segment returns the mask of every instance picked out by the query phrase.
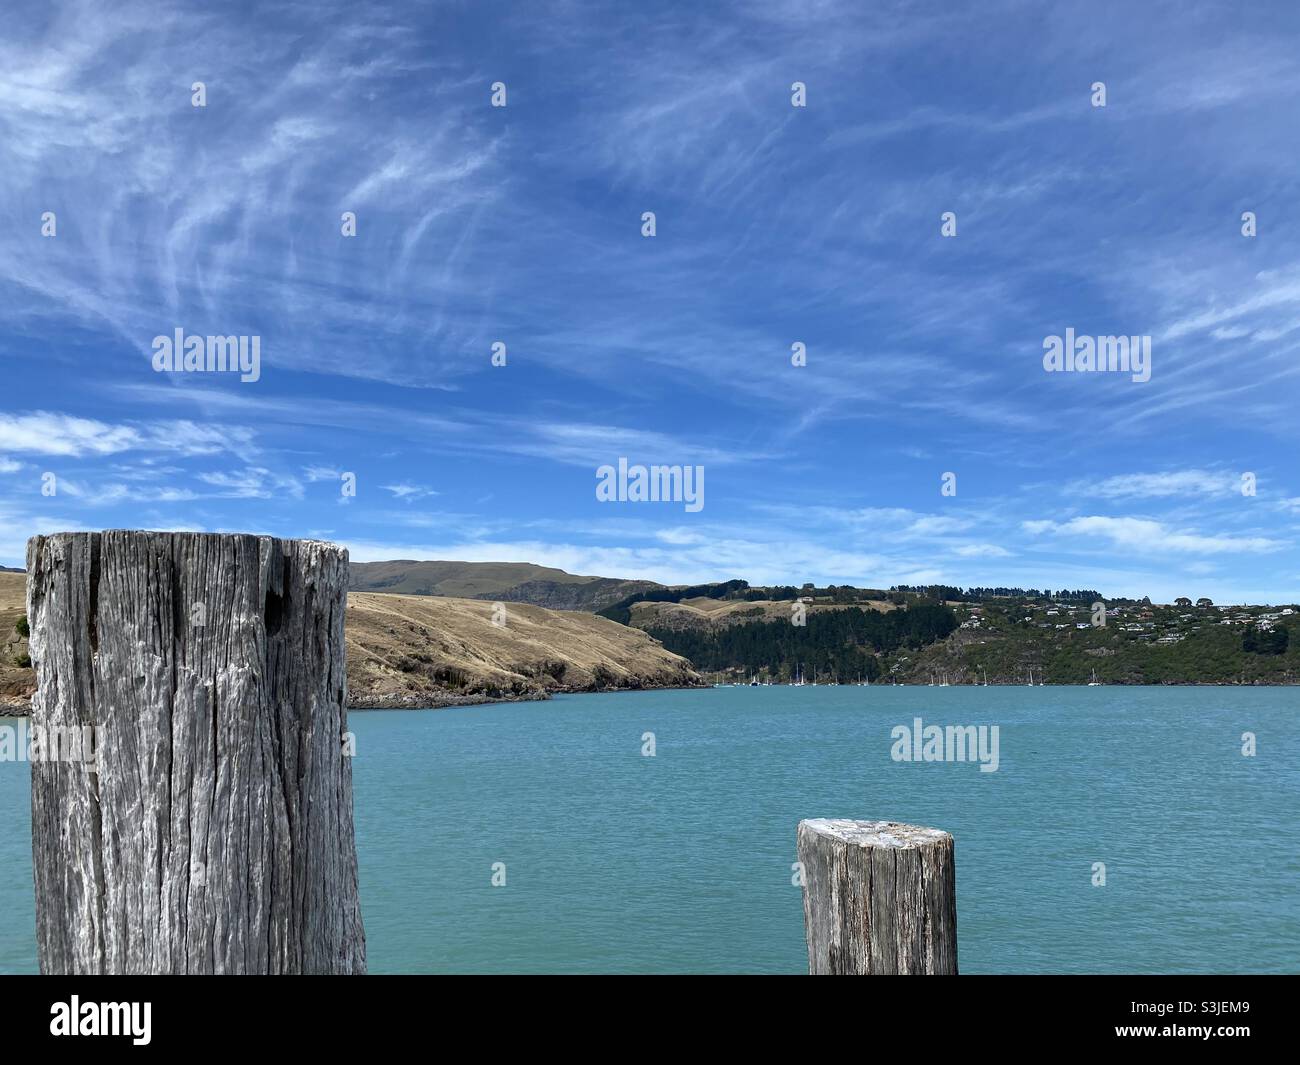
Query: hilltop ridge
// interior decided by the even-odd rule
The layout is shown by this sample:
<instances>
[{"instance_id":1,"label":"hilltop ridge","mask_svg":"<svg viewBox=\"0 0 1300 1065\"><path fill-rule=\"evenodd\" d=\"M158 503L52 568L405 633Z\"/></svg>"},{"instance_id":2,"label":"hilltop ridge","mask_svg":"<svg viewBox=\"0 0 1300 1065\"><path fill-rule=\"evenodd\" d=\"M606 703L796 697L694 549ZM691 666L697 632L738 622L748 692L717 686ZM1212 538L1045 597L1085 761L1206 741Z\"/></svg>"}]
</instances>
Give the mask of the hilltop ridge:
<instances>
[{"instance_id":1,"label":"hilltop ridge","mask_svg":"<svg viewBox=\"0 0 1300 1065\"><path fill-rule=\"evenodd\" d=\"M1181 596L1172 606L1131 599L1102 600L1097 592L996 588L752 587L742 580L670 588L653 582L577 575L527 563L478 563L398 560L355 564L347 611L349 706L430 706L546 697L557 692L679 687L747 679L916 684L1082 684L1094 679L1104 684L1291 684L1300 682L1300 606L1225 606ZM26 712L35 683L25 635L25 574L0 571L0 712ZM1097 602L1106 603L1105 624L1097 624Z\"/></svg>"},{"instance_id":2,"label":"hilltop ridge","mask_svg":"<svg viewBox=\"0 0 1300 1065\"><path fill-rule=\"evenodd\" d=\"M424 596L436 596L524 603L559 610L576 610L596 612L624 598L662 587L652 581L577 575L556 568L521 562L469 562L434 560L392 560L351 563L350 590Z\"/></svg>"}]
</instances>

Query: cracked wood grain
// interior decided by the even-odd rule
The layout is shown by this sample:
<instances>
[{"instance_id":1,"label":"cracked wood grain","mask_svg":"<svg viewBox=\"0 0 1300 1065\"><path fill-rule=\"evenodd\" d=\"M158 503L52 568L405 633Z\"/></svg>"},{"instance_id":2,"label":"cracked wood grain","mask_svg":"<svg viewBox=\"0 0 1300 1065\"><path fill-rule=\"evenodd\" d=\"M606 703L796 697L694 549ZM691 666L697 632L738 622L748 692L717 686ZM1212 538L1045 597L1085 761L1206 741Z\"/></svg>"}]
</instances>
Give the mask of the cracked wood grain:
<instances>
[{"instance_id":1,"label":"cracked wood grain","mask_svg":"<svg viewBox=\"0 0 1300 1065\"><path fill-rule=\"evenodd\" d=\"M890 822L813 819L798 823L796 852L804 873L803 898L810 973L816 975L957 974L957 953L954 847L952 835L939 830Z\"/></svg>"},{"instance_id":2,"label":"cracked wood grain","mask_svg":"<svg viewBox=\"0 0 1300 1065\"><path fill-rule=\"evenodd\" d=\"M94 727L95 762L33 761L32 827L39 963L43 973L364 973L365 941L359 904L350 761L345 755L344 605L348 576L347 551L325 543L254 536L118 531L37 536L28 542L28 613L38 688L31 707L33 727Z\"/></svg>"}]
</instances>

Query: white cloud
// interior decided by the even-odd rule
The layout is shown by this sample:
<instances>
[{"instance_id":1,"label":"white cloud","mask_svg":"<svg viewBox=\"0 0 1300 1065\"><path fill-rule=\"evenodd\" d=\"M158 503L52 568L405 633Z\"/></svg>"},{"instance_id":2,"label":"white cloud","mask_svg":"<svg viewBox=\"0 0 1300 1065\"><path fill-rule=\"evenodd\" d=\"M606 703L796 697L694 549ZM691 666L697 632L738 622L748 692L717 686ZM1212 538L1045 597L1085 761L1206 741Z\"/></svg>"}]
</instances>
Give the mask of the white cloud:
<instances>
[{"instance_id":1,"label":"white cloud","mask_svg":"<svg viewBox=\"0 0 1300 1065\"><path fill-rule=\"evenodd\" d=\"M332 467L316 466L309 466L304 469L304 478L310 483L315 483L320 481L333 480L337 481L341 478L342 472Z\"/></svg>"},{"instance_id":2,"label":"white cloud","mask_svg":"<svg viewBox=\"0 0 1300 1065\"><path fill-rule=\"evenodd\" d=\"M198 495L191 490L171 487L143 488L110 481L101 483L91 480L74 480L59 477L56 482L58 494L75 498L80 505L98 507L130 503L186 502L198 499Z\"/></svg>"},{"instance_id":3,"label":"white cloud","mask_svg":"<svg viewBox=\"0 0 1300 1065\"><path fill-rule=\"evenodd\" d=\"M1242 482L1240 473L1194 469L1151 473L1134 473L1117 475L1098 481L1077 481L1066 486L1065 491L1070 494L1088 495L1109 499L1160 497L1221 496L1239 495Z\"/></svg>"},{"instance_id":4,"label":"white cloud","mask_svg":"<svg viewBox=\"0 0 1300 1065\"><path fill-rule=\"evenodd\" d=\"M972 524L969 520L946 516L929 515L917 518L913 523L904 530L904 535L913 536L937 536L964 530Z\"/></svg>"},{"instance_id":5,"label":"white cloud","mask_svg":"<svg viewBox=\"0 0 1300 1065\"><path fill-rule=\"evenodd\" d=\"M1175 529L1155 520L1131 517L1086 516L1074 518L1061 523L1046 521L1022 521L1022 527L1027 533L1038 534L1050 531L1058 535L1101 538L1112 546L1141 553L1158 554L1168 552L1202 554L1213 554L1243 552L1262 553L1280 549L1286 545L1283 541L1257 536L1207 536L1184 530Z\"/></svg>"},{"instance_id":6,"label":"white cloud","mask_svg":"<svg viewBox=\"0 0 1300 1065\"><path fill-rule=\"evenodd\" d=\"M440 495L437 491L426 487L407 483L399 483L390 485L380 485L381 488L393 494L396 498L409 503L419 499Z\"/></svg>"},{"instance_id":7,"label":"white cloud","mask_svg":"<svg viewBox=\"0 0 1300 1065\"><path fill-rule=\"evenodd\" d=\"M1259 280L1264 281L1266 286L1228 306L1201 311L1168 325L1159 339L1164 340L1174 340L1199 331L1207 330L1238 317L1286 306L1300 301L1300 281L1288 280L1282 283L1268 283L1275 279L1260 275Z\"/></svg>"},{"instance_id":8,"label":"white cloud","mask_svg":"<svg viewBox=\"0 0 1300 1065\"><path fill-rule=\"evenodd\" d=\"M199 424L188 420L163 422L112 424L94 419L36 410L30 414L16 415L0 413L0 447L13 452L68 457L113 455L128 451L165 449L169 454L193 456L226 450L245 455L253 449L253 432L247 428Z\"/></svg>"},{"instance_id":9,"label":"white cloud","mask_svg":"<svg viewBox=\"0 0 1300 1065\"><path fill-rule=\"evenodd\" d=\"M278 474L261 467L250 467L236 472L205 472L198 475L201 481L223 490L220 494L232 498L252 498L267 499L286 495L297 500L303 497L302 484L294 478Z\"/></svg>"},{"instance_id":10,"label":"white cloud","mask_svg":"<svg viewBox=\"0 0 1300 1065\"><path fill-rule=\"evenodd\" d=\"M994 544L979 543L963 545L954 549L955 554L964 558L1001 558L1010 557L1012 553L1004 548Z\"/></svg>"},{"instance_id":11,"label":"white cloud","mask_svg":"<svg viewBox=\"0 0 1300 1065\"><path fill-rule=\"evenodd\" d=\"M681 527L675 527L658 530L654 535L660 542L676 545L697 545L707 541L707 537L698 531Z\"/></svg>"},{"instance_id":12,"label":"white cloud","mask_svg":"<svg viewBox=\"0 0 1300 1065\"><path fill-rule=\"evenodd\" d=\"M138 430L129 426L115 426L96 420L38 411L27 415L0 414L0 447L16 452L59 456L106 455L141 447L144 441Z\"/></svg>"}]
</instances>

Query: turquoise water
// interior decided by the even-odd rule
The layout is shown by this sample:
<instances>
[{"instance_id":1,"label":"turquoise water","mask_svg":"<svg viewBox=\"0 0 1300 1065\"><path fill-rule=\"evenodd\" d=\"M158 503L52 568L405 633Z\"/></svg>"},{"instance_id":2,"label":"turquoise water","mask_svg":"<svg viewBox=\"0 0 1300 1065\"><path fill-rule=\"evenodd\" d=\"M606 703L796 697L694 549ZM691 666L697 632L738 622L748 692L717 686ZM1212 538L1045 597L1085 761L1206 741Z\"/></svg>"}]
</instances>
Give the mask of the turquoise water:
<instances>
[{"instance_id":1,"label":"turquoise water","mask_svg":"<svg viewBox=\"0 0 1300 1065\"><path fill-rule=\"evenodd\" d=\"M1300 805L1300 693L1286 688L772 688L569 696L546 702L410 712L353 712L355 792L362 898L372 972L801 972L805 966L800 891L791 884L795 826L805 816L880 818L942 826L956 837L960 966L963 972L1300 972L1300 854L1295 821ZM0 972L35 972L27 765L0 762ZM1000 726L1000 768L985 774L973 763L895 763L890 729L919 715L926 723ZM1242 757L1241 735L1257 735L1258 756ZM1092 864L1106 862L1107 885L1092 887ZM656 733L656 757L640 754L646 731ZM495 862L506 863L506 886L490 884Z\"/></svg>"}]
</instances>

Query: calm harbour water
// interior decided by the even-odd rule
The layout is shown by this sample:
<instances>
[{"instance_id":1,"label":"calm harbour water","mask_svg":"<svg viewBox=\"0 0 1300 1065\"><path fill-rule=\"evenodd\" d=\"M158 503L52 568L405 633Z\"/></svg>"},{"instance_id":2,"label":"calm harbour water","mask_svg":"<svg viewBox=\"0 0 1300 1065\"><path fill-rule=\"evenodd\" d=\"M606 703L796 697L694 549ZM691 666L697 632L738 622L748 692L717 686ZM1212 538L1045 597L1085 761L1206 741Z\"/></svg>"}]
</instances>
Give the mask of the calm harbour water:
<instances>
[{"instance_id":1,"label":"calm harbour water","mask_svg":"<svg viewBox=\"0 0 1300 1065\"><path fill-rule=\"evenodd\" d=\"M960 967L963 972L1300 972L1300 858L1294 815L1300 807L1300 694L1293 688L877 688L737 688L562 697L546 702L421 711L353 712L355 800L362 897L371 972L693 972L798 973L806 969L800 890L791 884L795 826L804 817L891 819L947 828L956 838ZM0 771L0 973L36 972L30 854L29 766L9 761ZM896 763L890 758L892 728L921 716L926 724L1000 726L1000 769L983 774L974 763ZM1258 736L1257 757L1242 757L1242 732ZM1107 886L1092 886L1093 862L1106 862ZM656 734L656 757L642 756L644 732ZM506 886L491 886L496 862L506 863Z\"/></svg>"}]
</instances>

